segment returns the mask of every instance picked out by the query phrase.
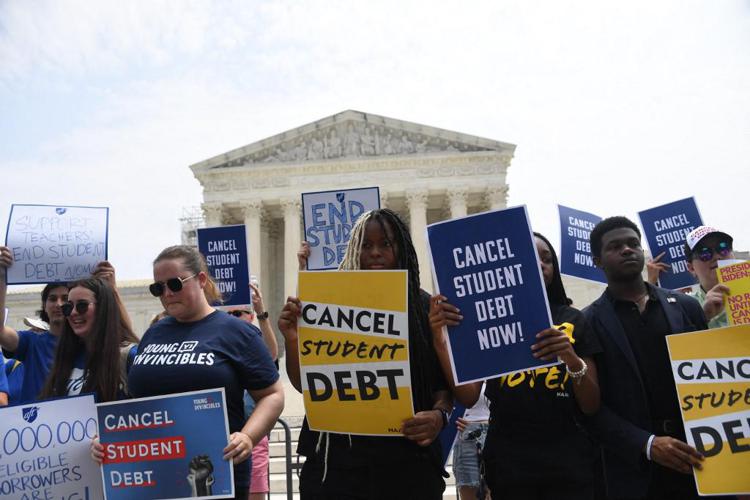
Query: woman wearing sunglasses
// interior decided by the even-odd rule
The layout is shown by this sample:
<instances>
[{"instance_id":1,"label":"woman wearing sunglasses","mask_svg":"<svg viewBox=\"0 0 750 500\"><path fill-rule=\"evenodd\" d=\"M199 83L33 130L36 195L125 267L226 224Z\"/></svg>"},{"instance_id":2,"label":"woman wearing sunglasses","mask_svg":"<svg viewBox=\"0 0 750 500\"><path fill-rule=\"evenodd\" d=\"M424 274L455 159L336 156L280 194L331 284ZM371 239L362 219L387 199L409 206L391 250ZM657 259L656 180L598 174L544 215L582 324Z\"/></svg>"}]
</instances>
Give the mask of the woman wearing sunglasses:
<instances>
[{"instance_id":1,"label":"woman wearing sunglasses","mask_svg":"<svg viewBox=\"0 0 750 500\"><path fill-rule=\"evenodd\" d=\"M211 304L219 295L215 284L209 274L204 258L195 248L187 246L173 246L162 251L153 263L154 282L149 288L153 295L159 297L168 316L150 327L145 333L139 346L136 361L129 374L129 388L133 397L144 397L223 387L226 393L230 432L229 443L224 449L224 458L234 462L236 498L247 499L250 474L250 457L253 446L269 433L283 409L284 395L278 372L256 327L222 311L216 310ZM244 418L243 393L246 389L256 402L256 408L248 420ZM178 346L175 356L159 356L157 360L150 352L169 352L170 346Z\"/></svg>"},{"instance_id":2,"label":"woman wearing sunglasses","mask_svg":"<svg viewBox=\"0 0 750 500\"><path fill-rule=\"evenodd\" d=\"M77 395L81 393L94 393L98 403L127 398L126 375L127 367L133 360L138 340L129 327L129 321L112 288L108 282L97 278L91 278L76 282L69 291L68 300L61 308L66 320L63 331L58 342L52 368L42 391L42 398Z\"/></svg>"}]
</instances>

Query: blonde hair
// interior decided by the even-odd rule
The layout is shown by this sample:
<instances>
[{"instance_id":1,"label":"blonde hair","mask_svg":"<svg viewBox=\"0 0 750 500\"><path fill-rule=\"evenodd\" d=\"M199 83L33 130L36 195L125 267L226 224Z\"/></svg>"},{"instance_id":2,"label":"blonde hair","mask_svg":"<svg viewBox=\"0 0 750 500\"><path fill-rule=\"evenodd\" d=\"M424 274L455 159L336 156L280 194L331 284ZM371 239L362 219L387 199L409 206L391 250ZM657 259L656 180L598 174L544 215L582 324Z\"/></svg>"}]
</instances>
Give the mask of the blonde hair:
<instances>
[{"instance_id":1,"label":"blonde hair","mask_svg":"<svg viewBox=\"0 0 750 500\"><path fill-rule=\"evenodd\" d=\"M205 259L201 253L194 247L186 245L177 245L168 247L161 252L153 262L154 265L163 260L176 259L182 259L184 267L196 274L201 272L205 273L207 280L203 289L206 300L211 305L220 304L223 302L221 293L218 288L209 271Z\"/></svg>"}]
</instances>

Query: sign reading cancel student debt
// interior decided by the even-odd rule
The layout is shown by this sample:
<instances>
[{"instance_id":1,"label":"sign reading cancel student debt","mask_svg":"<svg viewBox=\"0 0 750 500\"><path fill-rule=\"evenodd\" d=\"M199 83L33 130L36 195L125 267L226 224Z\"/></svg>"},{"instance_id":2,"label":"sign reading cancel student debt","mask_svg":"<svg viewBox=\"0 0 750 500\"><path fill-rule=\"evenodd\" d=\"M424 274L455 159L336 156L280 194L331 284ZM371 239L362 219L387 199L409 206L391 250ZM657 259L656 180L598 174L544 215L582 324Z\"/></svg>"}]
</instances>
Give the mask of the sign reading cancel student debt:
<instances>
[{"instance_id":1,"label":"sign reading cancel student debt","mask_svg":"<svg viewBox=\"0 0 750 500\"><path fill-rule=\"evenodd\" d=\"M666 337L688 444L692 446L705 457L702 470L694 470L698 491L702 495L736 494L750 493L750 401L750 325L744 325L698 332L670 335Z\"/></svg>"},{"instance_id":2,"label":"sign reading cancel student debt","mask_svg":"<svg viewBox=\"0 0 750 500\"><path fill-rule=\"evenodd\" d=\"M97 263L107 259L108 207L73 207L13 204L11 210L6 235L6 243L13 255L14 263L8 270L8 284L28 284L66 281L73 281L90 276Z\"/></svg>"},{"instance_id":3,"label":"sign reading cancel student debt","mask_svg":"<svg viewBox=\"0 0 750 500\"><path fill-rule=\"evenodd\" d=\"M368 435L399 436L402 421L413 416L413 411L408 341L408 308L407 271L343 271L327 273L299 272L299 296L302 303L302 313L299 322L299 350L302 388L306 413L310 429L329 432Z\"/></svg>"},{"instance_id":4,"label":"sign reading cancel student debt","mask_svg":"<svg viewBox=\"0 0 750 500\"><path fill-rule=\"evenodd\" d=\"M603 272L594 264L590 244L590 234L597 223L601 221L601 217L582 211L558 205L561 229L560 270L563 274L600 283L607 283Z\"/></svg>"},{"instance_id":5,"label":"sign reading cancel student debt","mask_svg":"<svg viewBox=\"0 0 750 500\"><path fill-rule=\"evenodd\" d=\"M86 395L51 401L8 407L0 409L0 498L15 500L56 499L77 500L102 499L102 484L98 465L92 461L90 454L91 439L97 435L96 409L93 396Z\"/></svg>"},{"instance_id":6,"label":"sign reading cancel student debt","mask_svg":"<svg viewBox=\"0 0 750 500\"><path fill-rule=\"evenodd\" d=\"M227 444L229 434L224 388L97 404L101 442L104 447L104 457L101 475L107 500L138 499L230 498L234 496L234 475L231 463L223 459L223 449Z\"/></svg>"},{"instance_id":7,"label":"sign reading cancel student debt","mask_svg":"<svg viewBox=\"0 0 750 500\"><path fill-rule=\"evenodd\" d=\"M379 188L374 187L344 190L302 193L303 218L305 233L305 240L310 246L310 255L307 262L307 270L317 270L336 269L343 259L350 236L351 230L359 216L367 211L380 208Z\"/></svg>"},{"instance_id":8,"label":"sign reading cancel student debt","mask_svg":"<svg viewBox=\"0 0 750 500\"><path fill-rule=\"evenodd\" d=\"M688 272L684 248L687 234L697 227L702 225L701 218L695 200L691 197L664 205L639 212L639 216L652 257L657 257L663 253L661 261L669 265L668 272L661 273L659 277L660 286L673 290L692 286L696 283L695 278Z\"/></svg>"},{"instance_id":9,"label":"sign reading cancel student debt","mask_svg":"<svg viewBox=\"0 0 750 500\"><path fill-rule=\"evenodd\" d=\"M459 384L490 378L517 371L551 365L532 356L531 347L537 333L551 326L551 319L535 245L525 206L483 213L430 225L427 229L428 239L437 291L448 298L448 302L460 309L463 319L460 325L447 328L454 379Z\"/></svg>"},{"instance_id":10,"label":"sign reading cancel student debt","mask_svg":"<svg viewBox=\"0 0 750 500\"><path fill-rule=\"evenodd\" d=\"M251 305L249 267L247 252L245 225L232 225L209 228L198 228L197 233L199 251L204 255L210 272L222 294L223 306Z\"/></svg>"}]
</instances>

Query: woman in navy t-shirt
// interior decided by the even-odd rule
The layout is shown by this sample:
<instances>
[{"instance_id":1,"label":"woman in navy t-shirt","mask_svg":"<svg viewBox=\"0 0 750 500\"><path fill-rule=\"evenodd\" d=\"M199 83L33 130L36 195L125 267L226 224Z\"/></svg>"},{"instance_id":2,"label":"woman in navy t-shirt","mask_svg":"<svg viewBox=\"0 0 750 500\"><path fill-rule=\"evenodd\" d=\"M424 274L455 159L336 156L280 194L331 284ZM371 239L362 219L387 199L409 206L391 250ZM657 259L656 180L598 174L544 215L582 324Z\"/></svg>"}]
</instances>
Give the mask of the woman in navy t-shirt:
<instances>
[{"instance_id":1,"label":"woman in navy t-shirt","mask_svg":"<svg viewBox=\"0 0 750 500\"><path fill-rule=\"evenodd\" d=\"M69 396L93 392L98 402L112 401L126 397L125 379L124 375L128 357L132 360L138 340L129 327L129 323L112 287L108 282L98 278L91 278L75 282L68 294L68 300L61 308L66 321L56 347L54 360L41 394L42 398Z\"/></svg>"},{"instance_id":2,"label":"woman in navy t-shirt","mask_svg":"<svg viewBox=\"0 0 750 500\"><path fill-rule=\"evenodd\" d=\"M246 499L248 494L250 465L249 460L253 446L269 433L283 409L284 396L278 373L257 328L211 306L206 295L215 295L215 285L211 279L204 259L196 249L188 246L173 246L162 251L154 262L154 282L150 287L151 293L160 298L168 317L152 325L143 336L133 365L129 373L128 386L133 397L143 397L223 387L226 392L230 434L228 445L224 449L225 459L234 461L236 498ZM248 420L244 419L243 390L248 391L256 402L256 409Z\"/></svg>"}]
</instances>

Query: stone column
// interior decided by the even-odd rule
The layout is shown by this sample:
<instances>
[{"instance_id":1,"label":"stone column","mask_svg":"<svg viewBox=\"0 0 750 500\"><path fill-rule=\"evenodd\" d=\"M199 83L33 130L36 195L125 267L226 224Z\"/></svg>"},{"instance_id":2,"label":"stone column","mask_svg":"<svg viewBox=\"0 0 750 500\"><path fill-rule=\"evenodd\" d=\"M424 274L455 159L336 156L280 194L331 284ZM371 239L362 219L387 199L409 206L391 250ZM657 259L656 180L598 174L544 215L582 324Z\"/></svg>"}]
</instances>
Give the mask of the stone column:
<instances>
[{"instance_id":1,"label":"stone column","mask_svg":"<svg viewBox=\"0 0 750 500\"><path fill-rule=\"evenodd\" d=\"M426 237L426 229L427 221L426 212L428 195L426 191L415 191L406 191L407 205L409 209L410 227L411 238L414 245L418 260L420 272L420 281L421 287L429 292L433 290L431 274L431 269L429 257L427 252Z\"/></svg>"},{"instance_id":2,"label":"stone column","mask_svg":"<svg viewBox=\"0 0 750 500\"><path fill-rule=\"evenodd\" d=\"M223 212L221 203L203 203L201 206L204 215L205 225L207 227L215 227L223 225Z\"/></svg>"},{"instance_id":3,"label":"stone column","mask_svg":"<svg viewBox=\"0 0 750 500\"><path fill-rule=\"evenodd\" d=\"M246 235L247 249L250 266L250 274L255 275L260 279L262 265L261 232L262 206L262 200L254 200L247 203L243 204L242 208Z\"/></svg>"},{"instance_id":4,"label":"stone column","mask_svg":"<svg viewBox=\"0 0 750 500\"><path fill-rule=\"evenodd\" d=\"M448 189L447 193L450 207L450 217L453 219L463 217L467 215L467 211L468 187L458 187L454 188Z\"/></svg>"},{"instance_id":5,"label":"stone column","mask_svg":"<svg viewBox=\"0 0 750 500\"><path fill-rule=\"evenodd\" d=\"M300 218L301 202L299 198L291 198L282 200L282 204L284 219L284 292L285 296L296 295L297 279L297 275L299 268L297 257L297 252L301 242L301 237Z\"/></svg>"},{"instance_id":6,"label":"stone column","mask_svg":"<svg viewBox=\"0 0 750 500\"><path fill-rule=\"evenodd\" d=\"M508 187L505 185L489 185L485 193L486 202L490 210L502 209L507 207L507 199Z\"/></svg>"}]
</instances>

